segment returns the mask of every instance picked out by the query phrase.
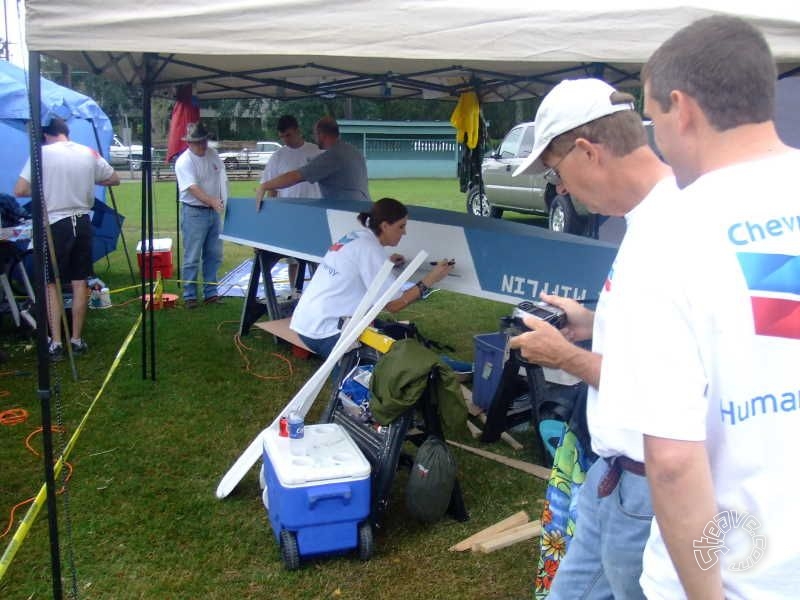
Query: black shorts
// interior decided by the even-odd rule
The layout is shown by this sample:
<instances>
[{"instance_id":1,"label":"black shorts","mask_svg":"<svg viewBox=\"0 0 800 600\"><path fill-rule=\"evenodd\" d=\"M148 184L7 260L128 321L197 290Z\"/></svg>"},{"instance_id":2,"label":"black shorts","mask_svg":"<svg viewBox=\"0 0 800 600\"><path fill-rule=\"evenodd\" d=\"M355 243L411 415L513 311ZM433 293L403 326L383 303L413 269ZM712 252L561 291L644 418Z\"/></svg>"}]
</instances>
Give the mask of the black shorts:
<instances>
[{"instance_id":1,"label":"black shorts","mask_svg":"<svg viewBox=\"0 0 800 600\"><path fill-rule=\"evenodd\" d=\"M86 279L91 275L93 267L92 260L93 231L89 214L76 217L68 217L51 224L51 229L59 275L62 282ZM46 258L46 278L48 283L55 283L55 276L51 267L50 254Z\"/></svg>"}]
</instances>

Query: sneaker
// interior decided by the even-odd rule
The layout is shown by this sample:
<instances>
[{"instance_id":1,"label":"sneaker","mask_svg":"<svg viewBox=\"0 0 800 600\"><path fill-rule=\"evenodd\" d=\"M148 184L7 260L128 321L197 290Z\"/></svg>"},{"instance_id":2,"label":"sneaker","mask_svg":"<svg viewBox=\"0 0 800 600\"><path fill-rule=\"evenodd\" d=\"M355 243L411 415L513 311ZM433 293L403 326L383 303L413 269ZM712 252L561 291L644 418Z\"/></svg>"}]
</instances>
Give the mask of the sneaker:
<instances>
[{"instance_id":1,"label":"sneaker","mask_svg":"<svg viewBox=\"0 0 800 600\"><path fill-rule=\"evenodd\" d=\"M85 341L82 340L78 341L70 341L73 356L80 356L88 352L88 345Z\"/></svg>"},{"instance_id":2,"label":"sneaker","mask_svg":"<svg viewBox=\"0 0 800 600\"><path fill-rule=\"evenodd\" d=\"M194 309L198 307L198 303L196 299L186 299L185 301L184 299L184 304L187 309Z\"/></svg>"},{"instance_id":3,"label":"sneaker","mask_svg":"<svg viewBox=\"0 0 800 600\"><path fill-rule=\"evenodd\" d=\"M212 295L204 300L204 304L221 304L223 303L221 298L217 295Z\"/></svg>"},{"instance_id":4,"label":"sneaker","mask_svg":"<svg viewBox=\"0 0 800 600\"><path fill-rule=\"evenodd\" d=\"M56 346L51 346L49 350L49 356L51 362L59 362L64 360L64 349L62 345L58 345Z\"/></svg>"}]
</instances>

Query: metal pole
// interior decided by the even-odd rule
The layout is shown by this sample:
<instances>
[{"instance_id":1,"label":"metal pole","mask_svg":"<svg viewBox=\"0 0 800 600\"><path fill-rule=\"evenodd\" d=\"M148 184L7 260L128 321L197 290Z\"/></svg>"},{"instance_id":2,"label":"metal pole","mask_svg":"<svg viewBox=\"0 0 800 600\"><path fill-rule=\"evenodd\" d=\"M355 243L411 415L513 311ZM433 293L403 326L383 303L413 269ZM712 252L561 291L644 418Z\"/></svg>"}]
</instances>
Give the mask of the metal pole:
<instances>
[{"instance_id":1,"label":"metal pole","mask_svg":"<svg viewBox=\"0 0 800 600\"><path fill-rule=\"evenodd\" d=\"M46 289L44 268L47 250L43 207L44 201L42 182L40 56L38 52L30 52L29 57L30 145L33 231L34 239L34 281L38 300L36 304L37 322L38 394L41 406L43 456L47 499L53 595L54 600L59 600L63 598L58 530L55 480L53 466L53 454L50 376L50 368L47 333Z\"/></svg>"}]
</instances>

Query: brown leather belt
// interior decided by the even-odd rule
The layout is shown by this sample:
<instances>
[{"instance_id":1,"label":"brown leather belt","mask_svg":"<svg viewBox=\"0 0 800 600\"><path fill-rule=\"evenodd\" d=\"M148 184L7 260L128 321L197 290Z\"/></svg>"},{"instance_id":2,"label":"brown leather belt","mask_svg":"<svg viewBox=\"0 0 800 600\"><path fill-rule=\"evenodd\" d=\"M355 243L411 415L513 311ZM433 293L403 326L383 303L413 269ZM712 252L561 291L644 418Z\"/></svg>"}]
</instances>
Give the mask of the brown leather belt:
<instances>
[{"instance_id":1,"label":"brown leather belt","mask_svg":"<svg viewBox=\"0 0 800 600\"><path fill-rule=\"evenodd\" d=\"M604 498L610 495L614 491L618 484L623 470L639 476L645 476L645 464L634 460L622 455L604 459L609 467L598 485L597 493L599 498Z\"/></svg>"}]
</instances>

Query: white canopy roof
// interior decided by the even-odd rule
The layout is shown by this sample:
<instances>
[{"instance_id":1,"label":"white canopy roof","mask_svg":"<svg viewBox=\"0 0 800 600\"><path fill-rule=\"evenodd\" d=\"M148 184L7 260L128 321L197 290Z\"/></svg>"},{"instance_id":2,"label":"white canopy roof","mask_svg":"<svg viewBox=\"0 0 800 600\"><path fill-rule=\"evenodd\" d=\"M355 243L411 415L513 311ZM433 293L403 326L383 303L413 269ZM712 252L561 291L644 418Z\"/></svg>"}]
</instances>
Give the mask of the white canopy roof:
<instances>
[{"instance_id":1,"label":"white canopy roof","mask_svg":"<svg viewBox=\"0 0 800 600\"><path fill-rule=\"evenodd\" d=\"M163 0L27 0L27 42L29 49L57 57L64 62L137 85L145 80L144 53L154 53L149 77L155 88L170 88L181 83L194 83L195 93L205 98L261 96L279 98L339 95L382 97L448 97L477 84L483 101L539 95L566 76L600 76L617 85L637 85L639 68L659 44L685 24L716 12L738 13L764 30L783 74L800 67L800 4L772 1L704 0L677 4L663 0L607 0L603 3L574 0L546 3L527 0L327 0L194 0L179 2Z\"/></svg>"}]
</instances>

